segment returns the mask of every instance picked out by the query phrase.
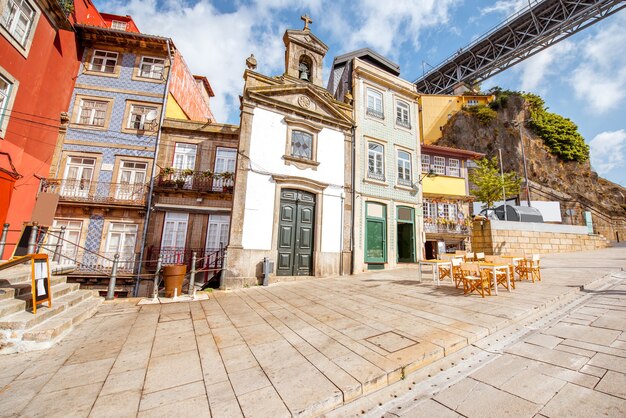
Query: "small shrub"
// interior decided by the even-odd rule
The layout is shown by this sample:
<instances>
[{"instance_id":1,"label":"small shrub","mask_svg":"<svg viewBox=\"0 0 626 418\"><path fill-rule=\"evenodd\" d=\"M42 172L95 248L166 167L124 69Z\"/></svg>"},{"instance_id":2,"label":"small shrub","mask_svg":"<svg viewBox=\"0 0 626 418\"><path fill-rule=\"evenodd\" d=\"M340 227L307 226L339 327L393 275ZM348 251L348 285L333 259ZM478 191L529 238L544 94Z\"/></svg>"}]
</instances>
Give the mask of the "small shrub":
<instances>
[{"instance_id":1,"label":"small shrub","mask_svg":"<svg viewBox=\"0 0 626 418\"><path fill-rule=\"evenodd\" d=\"M466 108L466 111L473 115L476 118L484 125L490 124L494 120L495 120L497 116L497 112L486 105L480 104Z\"/></svg>"}]
</instances>

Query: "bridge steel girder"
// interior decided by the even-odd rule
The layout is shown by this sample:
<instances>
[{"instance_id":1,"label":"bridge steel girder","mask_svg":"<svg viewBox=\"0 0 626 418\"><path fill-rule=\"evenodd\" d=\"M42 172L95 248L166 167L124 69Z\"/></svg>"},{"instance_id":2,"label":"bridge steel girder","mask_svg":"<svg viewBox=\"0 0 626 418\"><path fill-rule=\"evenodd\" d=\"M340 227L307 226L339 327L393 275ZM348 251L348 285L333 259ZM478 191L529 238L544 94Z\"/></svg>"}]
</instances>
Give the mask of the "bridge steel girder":
<instances>
[{"instance_id":1,"label":"bridge steel girder","mask_svg":"<svg viewBox=\"0 0 626 418\"><path fill-rule=\"evenodd\" d=\"M544 0L518 12L474 42L448 58L436 67L415 81L417 91L426 94L450 94L460 83L477 83L489 78L560 41L617 12L626 7L626 0Z\"/></svg>"}]
</instances>

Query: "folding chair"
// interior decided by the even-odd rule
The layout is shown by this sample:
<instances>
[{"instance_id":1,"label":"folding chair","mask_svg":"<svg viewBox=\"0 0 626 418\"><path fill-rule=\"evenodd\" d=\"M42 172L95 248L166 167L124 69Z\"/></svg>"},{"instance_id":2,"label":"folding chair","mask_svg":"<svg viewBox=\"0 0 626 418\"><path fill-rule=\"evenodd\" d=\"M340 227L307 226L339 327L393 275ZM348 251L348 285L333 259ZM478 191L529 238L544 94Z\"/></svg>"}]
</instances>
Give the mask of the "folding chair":
<instances>
[{"instance_id":1,"label":"folding chair","mask_svg":"<svg viewBox=\"0 0 626 418\"><path fill-rule=\"evenodd\" d=\"M540 254L533 254L531 259L527 260L527 275L529 274L531 279L533 283L537 280L537 281L541 281L540 266Z\"/></svg>"},{"instance_id":2,"label":"folding chair","mask_svg":"<svg viewBox=\"0 0 626 418\"><path fill-rule=\"evenodd\" d=\"M462 261L461 258L454 258L451 260L452 264L452 277L454 281L456 289L457 287L458 289L463 282L463 272L461 268Z\"/></svg>"},{"instance_id":3,"label":"folding chair","mask_svg":"<svg viewBox=\"0 0 626 418\"><path fill-rule=\"evenodd\" d=\"M485 272L479 268L478 264L472 263L461 263L461 269L463 273L464 294L469 294L474 291L480 294L484 299L486 291L491 296L491 288L489 279Z\"/></svg>"}]
</instances>

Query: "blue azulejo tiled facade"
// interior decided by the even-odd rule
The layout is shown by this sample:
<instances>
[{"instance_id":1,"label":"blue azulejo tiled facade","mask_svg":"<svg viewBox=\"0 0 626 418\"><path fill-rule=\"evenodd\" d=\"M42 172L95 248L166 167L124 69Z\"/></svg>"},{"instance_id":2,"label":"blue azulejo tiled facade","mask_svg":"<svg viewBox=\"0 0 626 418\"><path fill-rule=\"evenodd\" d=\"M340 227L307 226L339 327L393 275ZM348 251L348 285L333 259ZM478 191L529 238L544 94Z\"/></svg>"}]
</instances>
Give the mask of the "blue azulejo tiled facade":
<instances>
[{"instance_id":1,"label":"blue azulejo tiled facade","mask_svg":"<svg viewBox=\"0 0 626 418\"><path fill-rule=\"evenodd\" d=\"M168 67L167 40L155 37L148 40L145 35L112 31L96 36L88 31L101 29L85 28L78 32L85 45L68 111L69 121L58 148L50 178L46 180L49 190L60 194L53 230L65 227L68 246L75 249L75 261L79 267L73 278L84 283L83 277L105 275L115 254L120 255L118 292L127 294L131 292L133 274L138 272L137 253L141 251L145 216L147 209L150 179L154 169L159 123L165 105ZM102 290L108 282L104 279L92 286ZM124 275L129 279L125 284Z\"/></svg>"}]
</instances>

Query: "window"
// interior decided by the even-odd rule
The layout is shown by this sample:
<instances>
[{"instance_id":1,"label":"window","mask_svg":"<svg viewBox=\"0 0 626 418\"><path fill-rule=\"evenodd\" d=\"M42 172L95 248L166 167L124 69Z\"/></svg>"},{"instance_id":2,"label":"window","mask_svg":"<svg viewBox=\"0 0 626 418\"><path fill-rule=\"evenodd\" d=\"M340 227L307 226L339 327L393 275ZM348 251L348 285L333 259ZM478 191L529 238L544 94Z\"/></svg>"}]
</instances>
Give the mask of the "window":
<instances>
[{"instance_id":1,"label":"window","mask_svg":"<svg viewBox=\"0 0 626 418\"><path fill-rule=\"evenodd\" d=\"M456 221L457 215L457 208L456 204L447 204L447 216L449 220Z\"/></svg>"},{"instance_id":2,"label":"window","mask_svg":"<svg viewBox=\"0 0 626 418\"><path fill-rule=\"evenodd\" d=\"M228 246L230 215L210 215L207 232L206 247L207 251L214 251Z\"/></svg>"},{"instance_id":3,"label":"window","mask_svg":"<svg viewBox=\"0 0 626 418\"><path fill-rule=\"evenodd\" d=\"M156 120L157 109L156 107L140 105L131 104L127 126L127 129L146 130L154 130L155 126L151 123ZM151 117L147 119L149 113ZM155 112L151 115L150 112Z\"/></svg>"},{"instance_id":4,"label":"window","mask_svg":"<svg viewBox=\"0 0 626 418\"><path fill-rule=\"evenodd\" d=\"M397 160L398 172L398 184L406 186L412 186L411 177L411 155L407 152L398 150Z\"/></svg>"},{"instance_id":5,"label":"window","mask_svg":"<svg viewBox=\"0 0 626 418\"><path fill-rule=\"evenodd\" d=\"M293 130L291 140L291 156L298 158L312 159L312 150L313 136L309 133L303 131L297 130Z\"/></svg>"},{"instance_id":6,"label":"window","mask_svg":"<svg viewBox=\"0 0 626 418\"><path fill-rule=\"evenodd\" d=\"M428 155L423 155L422 153L421 158L421 169L422 173L428 173L430 170L430 156Z\"/></svg>"},{"instance_id":7,"label":"window","mask_svg":"<svg viewBox=\"0 0 626 418\"><path fill-rule=\"evenodd\" d=\"M160 58L142 57L139 70L139 76L141 77L161 80L163 79L164 67L165 60Z\"/></svg>"},{"instance_id":8,"label":"window","mask_svg":"<svg viewBox=\"0 0 626 418\"><path fill-rule=\"evenodd\" d=\"M368 88L367 91L367 107L366 114L380 119L384 119L383 98L382 94L375 90Z\"/></svg>"},{"instance_id":9,"label":"window","mask_svg":"<svg viewBox=\"0 0 626 418\"><path fill-rule=\"evenodd\" d=\"M82 221L66 220L56 220L55 218L52 228L52 232L49 236L47 248L50 256L56 251L56 246L60 244L60 255L59 264L77 264L77 258L78 248L82 227ZM64 233L62 237L63 241L60 241L60 235L61 227L65 227Z\"/></svg>"},{"instance_id":10,"label":"window","mask_svg":"<svg viewBox=\"0 0 626 418\"><path fill-rule=\"evenodd\" d=\"M175 148L173 162L173 167L177 172L177 178L184 180L184 184L183 188L188 189L192 189L193 179L191 176L186 176L182 175L183 170L195 170L195 162L197 151L197 145L193 144L180 143L176 143Z\"/></svg>"},{"instance_id":11,"label":"window","mask_svg":"<svg viewBox=\"0 0 626 418\"><path fill-rule=\"evenodd\" d=\"M424 201L424 210L425 222L429 223L433 223L434 222L436 217L437 217L437 204L429 201Z\"/></svg>"},{"instance_id":12,"label":"window","mask_svg":"<svg viewBox=\"0 0 626 418\"><path fill-rule=\"evenodd\" d=\"M384 150L383 146L377 143L372 142L368 142L368 170L367 177L378 180L385 181L384 173L383 160Z\"/></svg>"},{"instance_id":13,"label":"window","mask_svg":"<svg viewBox=\"0 0 626 418\"><path fill-rule=\"evenodd\" d=\"M146 191L145 187L147 166L147 162L131 161L122 161L119 170L118 183L116 191L116 198L122 200L143 200Z\"/></svg>"},{"instance_id":14,"label":"window","mask_svg":"<svg viewBox=\"0 0 626 418\"><path fill-rule=\"evenodd\" d=\"M161 249L164 260L170 263L183 261L179 254L175 254L176 249L177 250L182 253L184 251L187 233L189 213L166 212L161 243Z\"/></svg>"},{"instance_id":15,"label":"window","mask_svg":"<svg viewBox=\"0 0 626 418\"><path fill-rule=\"evenodd\" d=\"M79 124L103 127L105 126L105 118L108 102L104 101L81 99L80 104L77 121Z\"/></svg>"},{"instance_id":16,"label":"window","mask_svg":"<svg viewBox=\"0 0 626 418\"><path fill-rule=\"evenodd\" d=\"M61 190L61 195L67 197L78 197L83 198L88 197L91 187L91 182L96 162L95 158L90 158L74 156L70 156L67 160L65 175L64 174Z\"/></svg>"},{"instance_id":17,"label":"window","mask_svg":"<svg viewBox=\"0 0 626 418\"><path fill-rule=\"evenodd\" d=\"M479 104L478 100L474 99L471 99L467 101L467 105L470 106L475 106Z\"/></svg>"},{"instance_id":18,"label":"window","mask_svg":"<svg viewBox=\"0 0 626 418\"><path fill-rule=\"evenodd\" d=\"M116 68L118 56L118 52L111 52L98 50L94 50L90 65L90 71L114 74Z\"/></svg>"},{"instance_id":19,"label":"window","mask_svg":"<svg viewBox=\"0 0 626 418\"><path fill-rule=\"evenodd\" d=\"M21 46L25 46L27 42L33 23L35 16L35 10L30 6L26 0L8 0L1 18L0 19L0 23L9 33L13 37L14 37Z\"/></svg>"},{"instance_id":20,"label":"window","mask_svg":"<svg viewBox=\"0 0 626 418\"><path fill-rule=\"evenodd\" d=\"M406 102L398 101L396 103L396 124L403 127L410 129L411 127L409 112L409 106Z\"/></svg>"},{"instance_id":21,"label":"window","mask_svg":"<svg viewBox=\"0 0 626 418\"><path fill-rule=\"evenodd\" d=\"M449 159L448 175L451 176L460 177L460 161L457 159Z\"/></svg>"},{"instance_id":22,"label":"window","mask_svg":"<svg viewBox=\"0 0 626 418\"><path fill-rule=\"evenodd\" d=\"M5 116L9 116L7 111L8 109L9 96L11 92L12 84L6 79L0 75L0 133L3 129L4 125L3 123Z\"/></svg>"},{"instance_id":23,"label":"window","mask_svg":"<svg viewBox=\"0 0 626 418\"><path fill-rule=\"evenodd\" d=\"M223 148L217 148L214 170L214 174L233 173L233 175L235 171L236 155L237 151L235 149ZM213 189L218 191L223 189L225 187L231 187L234 185L232 176L222 177L214 179L213 185Z\"/></svg>"},{"instance_id":24,"label":"window","mask_svg":"<svg viewBox=\"0 0 626 418\"><path fill-rule=\"evenodd\" d=\"M112 260L115 254L120 254L118 268L125 269L131 269L134 267L135 253L135 246L137 235L137 224L117 223L111 223L109 229L107 240L105 247L105 257ZM107 259L103 264L110 266L110 263Z\"/></svg>"},{"instance_id":25,"label":"window","mask_svg":"<svg viewBox=\"0 0 626 418\"><path fill-rule=\"evenodd\" d=\"M112 29L126 31L127 27L127 23L122 21L114 20L113 19L111 26Z\"/></svg>"},{"instance_id":26,"label":"window","mask_svg":"<svg viewBox=\"0 0 626 418\"><path fill-rule=\"evenodd\" d=\"M434 156L434 158L433 171L437 174L444 175L446 174L445 167L445 159L444 157Z\"/></svg>"}]
</instances>

